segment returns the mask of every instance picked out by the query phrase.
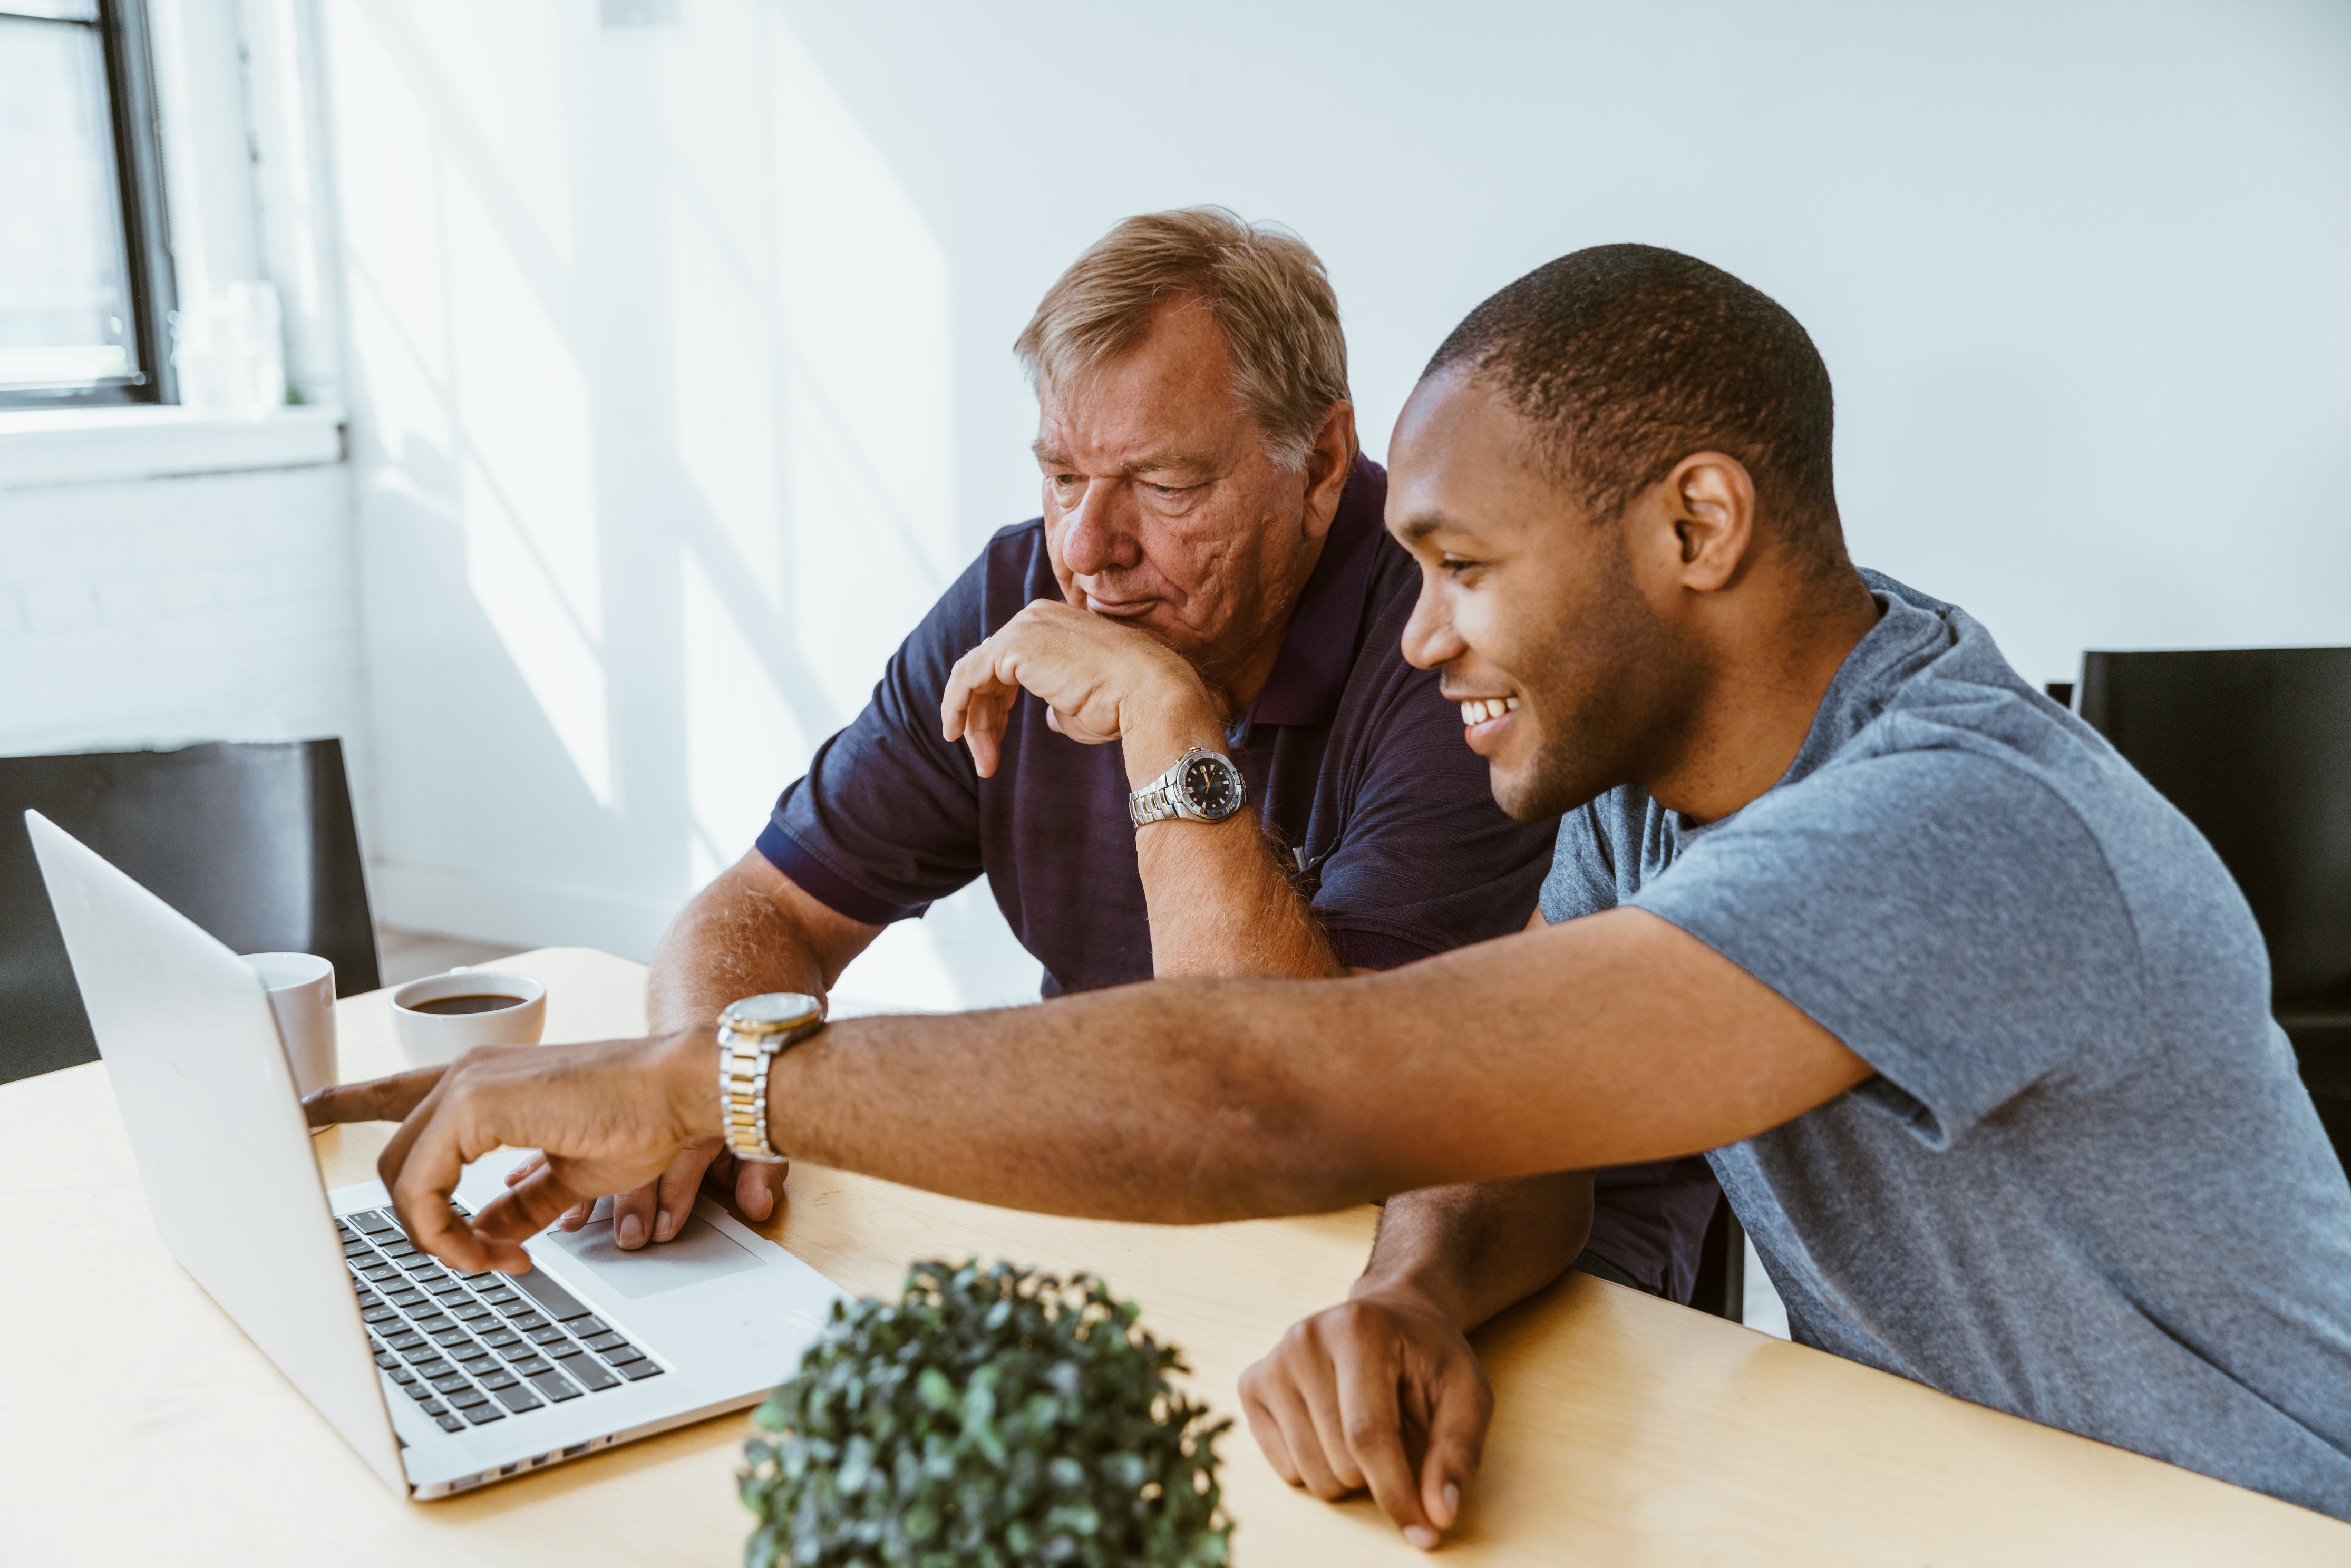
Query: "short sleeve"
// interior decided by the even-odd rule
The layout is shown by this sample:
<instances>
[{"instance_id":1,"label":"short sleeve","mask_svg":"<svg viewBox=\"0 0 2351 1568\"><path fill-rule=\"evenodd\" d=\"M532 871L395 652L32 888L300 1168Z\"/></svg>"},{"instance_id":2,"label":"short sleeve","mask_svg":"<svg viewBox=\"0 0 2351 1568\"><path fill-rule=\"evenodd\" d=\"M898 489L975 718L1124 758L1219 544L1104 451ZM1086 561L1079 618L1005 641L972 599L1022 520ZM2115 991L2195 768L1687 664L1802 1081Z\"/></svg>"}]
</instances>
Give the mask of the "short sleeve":
<instances>
[{"instance_id":1,"label":"short sleeve","mask_svg":"<svg viewBox=\"0 0 2351 1568\"><path fill-rule=\"evenodd\" d=\"M1512 820L1493 800L1487 764L1462 742L1458 706L1444 702L1432 672L1408 672L1385 702L1365 738L1363 769L1341 841L1321 862L1313 905L1342 959L1363 968L1386 968L1524 928L1532 911L1555 830L1550 819L1529 824Z\"/></svg>"},{"instance_id":2,"label":"short sleeve","mask_svg":"<svg viewBox=\"0 0 2351 1568\"><path fill-rule=\"evenodd\" d=\"M1691 933L1800 1008L1880 1074L1854 1092L1899 1118L1928 1146L1943 1149L2031 1086L2069 1074L2103 1072L2143 1040L2145 1001L2135 925L2096 838L2053 789L2013 767L1955 749L1879 755L1821 771L1686 841L1674 864L1628 901Z\"/></svg>"},{"instance_id":3,"label":"short sleeve","mask_svg":"<svg viewBox=\"0 0 2351 1568\"><path fill-rule=\"evenodd\" d=\"M1550 866L1541 887L1540 904L1546 922L1555 924L1616 907L1620 898L1610 842L1602 830L1602 804L1614 797L1604 796L1564 815L1560 821Z\"/></svg>"},{"instance_id":4,"label":"short sleeve","mask_svg":"<svg viewBox=\"0 0 2351 1568\"><path fill-rule=\"evenodd\" d=\"M982 849L977 785L968 754L941 736L940 700L956 659L984 640L988 553L982 552L893 653L867 706L852 723L820 747L807 774L783 792L757 846L777 868L817 899L852 919L879 925L922 915L932 902L957 891L982 873Z\"/></svg>"}]
</instances>

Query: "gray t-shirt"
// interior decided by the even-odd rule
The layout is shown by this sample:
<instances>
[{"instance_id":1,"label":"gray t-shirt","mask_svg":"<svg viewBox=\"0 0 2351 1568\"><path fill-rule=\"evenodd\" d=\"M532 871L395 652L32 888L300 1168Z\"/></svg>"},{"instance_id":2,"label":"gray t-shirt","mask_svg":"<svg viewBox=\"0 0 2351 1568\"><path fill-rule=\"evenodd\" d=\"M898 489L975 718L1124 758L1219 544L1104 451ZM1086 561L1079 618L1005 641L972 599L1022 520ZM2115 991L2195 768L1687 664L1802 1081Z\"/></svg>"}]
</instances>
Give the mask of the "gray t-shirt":
<instances>
[{"instance_id":1,"label":"gray t-shirt","mask_svg":"<svg viewBox=\"0 0 2351 1568\"><path fill-rule=\"evenodd\" d=\"M1840 667L1797 758L1778 785L1729 818L1697 826L1628 785L1565 817L1541 905L1552 921L1625 904L1647 909L1705 942L1798 1006L1879 1074L1790 1123L1708 1155L1805 1343L1983 1404L2351 1519L2351 1191L2270 1011L2266 951L2245 901L2202 836L2085 725L2022 682L1975 620L1879 575L1865 574L1885 613Z\"/></svg>"}]
</instances>

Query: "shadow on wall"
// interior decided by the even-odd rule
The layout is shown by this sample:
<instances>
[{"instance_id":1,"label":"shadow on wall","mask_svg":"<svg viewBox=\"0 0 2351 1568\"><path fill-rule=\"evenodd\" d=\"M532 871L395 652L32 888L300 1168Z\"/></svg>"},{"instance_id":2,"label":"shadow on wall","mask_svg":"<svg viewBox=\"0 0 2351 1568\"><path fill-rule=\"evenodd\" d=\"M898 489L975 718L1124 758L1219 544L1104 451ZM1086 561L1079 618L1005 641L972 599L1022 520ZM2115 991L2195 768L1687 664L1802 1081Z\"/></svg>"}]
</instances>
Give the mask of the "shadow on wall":
<instances>
[{"instance_id":1,"label":"shadow on wall","mask_svg":"<svg viewBox=\"0 0 2351 1568\"><path fill-rule=\"evenodd\" d=\"M601 28L585 8L330 4L324 11L350 307L363 582L381 779L377 878L386 919L430 929L599 946L642 956L686 894L748 849L779 789L803 770L815 744L861 708L883 662L977 545L956 538L947 266L922 217L772 8L744 1L695 6L692 26ZM967 891L917 927L893 930L844 984L922 1007L966 1005L1034 990L1005 980L1034 974L981 892Z\"/></svg>"}]
</instances>

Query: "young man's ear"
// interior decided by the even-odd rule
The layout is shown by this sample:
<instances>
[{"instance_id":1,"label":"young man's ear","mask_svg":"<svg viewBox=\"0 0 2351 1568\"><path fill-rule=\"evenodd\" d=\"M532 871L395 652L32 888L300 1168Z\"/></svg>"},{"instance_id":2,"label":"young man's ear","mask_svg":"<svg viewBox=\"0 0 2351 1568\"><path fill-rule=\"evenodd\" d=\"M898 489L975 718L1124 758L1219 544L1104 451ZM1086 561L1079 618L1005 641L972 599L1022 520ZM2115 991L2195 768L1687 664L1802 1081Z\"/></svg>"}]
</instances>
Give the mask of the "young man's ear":
<instances>
[{"instance_id":1,"label":"young man's ear","mask_svg":"<svg viewBox=\"0 0 2351 1568\"><path fill-rule=\"evenodd\" d=\"M1710 450L1691 455L1675 465L1657 488L1657 497L1678 547L1680 587L1698 593L1718 591L1733 582L1752 547L1756 493L1751 476L1740 460Z\"/></svg>"}]
</instances>

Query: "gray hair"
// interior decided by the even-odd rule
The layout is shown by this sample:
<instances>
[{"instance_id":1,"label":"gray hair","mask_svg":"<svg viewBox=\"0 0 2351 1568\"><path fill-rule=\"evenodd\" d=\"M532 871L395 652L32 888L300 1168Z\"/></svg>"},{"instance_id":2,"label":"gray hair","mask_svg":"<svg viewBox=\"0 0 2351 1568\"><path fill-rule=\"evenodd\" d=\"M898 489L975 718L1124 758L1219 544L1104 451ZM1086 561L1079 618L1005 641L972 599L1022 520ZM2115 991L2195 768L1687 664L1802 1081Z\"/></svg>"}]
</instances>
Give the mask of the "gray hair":
<instances>
[{"instance_id":1,"label":"gray hair","mask_svg":"<svg viewBox=\"0 0 2351 1568\"><path fill-rule=\"evenodd\" d=\"M1349 399L1345 344L1334 293L1319 256L1291 232L1275 224L1252 225L1221 206L1202 206L1127 217L1086 250L1049 289L1013 347L1037 389L1081 377L1138 345L1163 305L1178 298L1196 298L1216 314L1234 361L1234 394L1261 427L1273 459L1291 471L1301 468L1332 406Z\"/></svg>"}]
</instances>

